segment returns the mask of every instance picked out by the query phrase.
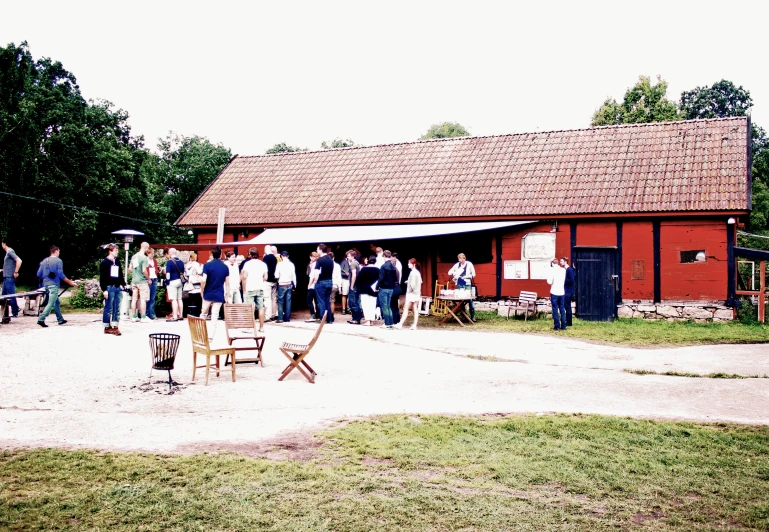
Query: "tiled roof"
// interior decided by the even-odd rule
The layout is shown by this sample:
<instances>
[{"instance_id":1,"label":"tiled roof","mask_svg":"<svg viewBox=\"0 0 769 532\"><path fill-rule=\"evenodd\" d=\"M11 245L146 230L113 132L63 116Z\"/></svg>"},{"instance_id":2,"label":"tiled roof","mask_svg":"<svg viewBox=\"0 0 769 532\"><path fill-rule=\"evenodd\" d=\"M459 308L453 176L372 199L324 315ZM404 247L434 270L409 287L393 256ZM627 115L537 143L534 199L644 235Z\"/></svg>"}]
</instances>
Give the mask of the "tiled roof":
<instances>
[{"instance_id":1,"label":"tiled roof","mask_svg":"<svg viewBox=\"0 0 769 532\"><path fill-rule=\"evenodd\" d=\"M735 118L603 127L578 130L445 139L386 145L235 158L177 221L182 226L216 225L219 207L226 207L226 223L259 226L352 221L356 223L411 219L556 216L561 215L687 211L736 211L748 209L747 118Z\"/></svg>"}]
</instances>

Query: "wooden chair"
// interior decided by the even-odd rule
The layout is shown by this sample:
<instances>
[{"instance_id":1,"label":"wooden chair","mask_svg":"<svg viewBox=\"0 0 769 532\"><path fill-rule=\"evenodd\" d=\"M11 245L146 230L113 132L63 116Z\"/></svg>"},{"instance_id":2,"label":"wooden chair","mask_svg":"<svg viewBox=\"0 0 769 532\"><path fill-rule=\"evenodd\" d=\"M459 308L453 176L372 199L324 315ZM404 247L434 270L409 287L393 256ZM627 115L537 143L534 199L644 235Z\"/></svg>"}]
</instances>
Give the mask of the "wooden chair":
<instances>
[{"instance_id":1,"label":"wooden chair","mask_svg":"<svg viewBox=\"0 0 769 532\"><path fill-rule=\"evenodd\" d=\"M238 358L237 363L252 363L260 364L264 367L262 355L262 351L265 340L265 334L258 332L257 322L254 316L254 307L253 303L248 303L244 304L224 304L225 328L227 335L228 343L231 347L235 340L239 340L254 341L255 345L247 345L234 347L237 351L256 350L258 355L254 358ZM229 355L225 361L225 366L229 365Z\"/></svg>"},{"instance_id":2,"label":"wooden chair","mask_svg":"<svg viewBox=\"0 0 769 532\"><path fill-rule=\"evenodd\" d=\"M208 385L210 366L210 360L212 356L216 356L215 367L216 374L218 378L220 371L230 371L232 375L232 381L236 382L236 361L235 348L231 347L216 349L211 349L210 346L205 319L188 316L188 320L191 336L193 355L193 369L192 380L195 381L196 369L205 367L206 371L205 385ZM224 368L220 368L219 357L222 355L231 355L233 364L230 369ZM196 361L198 352L206 357L206 361L205 365L198 366Z\"/></svg>"},{"instance_id":3,"label":"wooden chair","mask_svg":"<svg viewBox=\"0 0 769 532\"><path fill-rule=\"evenodd\" d=\"M530 311L531 312L536 315L536 308L537 292L521 291L519 297L510 299L507 308L507 319L509 319L510 313L512 310L514 313L514 318L517 314L520 309L524 311L525 320L526 322Z\"/></svg>"},{"instance_id":4,"label":"wooden chair","mask_svg":"<svg viewBox=\"0 0 769 532\"><path fill-rule=\"evenodd\" d=\"M299 370L310 383L315 383L314 378L317 374L309 364L304 360L310 352L318 339L326 321L327 312L324 312L321 322L312 339L309 344L294 344L286 342L281 345L280 350L288 359L290 363L283 371L278 381L282 381L295 368ZM300 366L303 365L309 372L309 374Z\"/></svg>"},{"instance_id":5,"label":"wooden chair","mask_svg":"<svg viewBox=\"0 0 769 532\"><path fill-rule=\"evenodd\" d=\"M448 315L448 308L446 302L438 299L440 295L441 290L444 289L444 285L440 281L436 281L434 291L434 295L430 309L432 314L436 316L442 317Z\"/></svg>"}]
</instances>

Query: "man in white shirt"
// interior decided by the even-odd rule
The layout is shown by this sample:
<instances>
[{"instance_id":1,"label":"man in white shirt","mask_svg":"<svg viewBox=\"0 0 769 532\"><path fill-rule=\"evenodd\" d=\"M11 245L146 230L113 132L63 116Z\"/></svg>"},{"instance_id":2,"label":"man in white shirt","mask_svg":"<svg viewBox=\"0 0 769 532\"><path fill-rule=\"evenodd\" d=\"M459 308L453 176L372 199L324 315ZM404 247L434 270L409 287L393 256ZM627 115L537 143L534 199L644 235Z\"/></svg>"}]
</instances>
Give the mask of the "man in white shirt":
<instances>
[{"instance_id":1,"label":"man in white shirt","mask_svg":"<svg viewBox=\"0 0 769 532\"><path fill-rule=\"evenodd\" d=\"M384 252L383 248L379 247L376 247L376 260L375 265L378 269L379 268L388 260L384 256Z\"/></svg>"},{"instance_id":2,"label":"man in white shirt","mask_svg":"<svg viewBox=\"0 0 769 532\"><path fill-rule=\"evenodd\" d=\"M259 321L260 325L259 332L264 332L264 322L265 318L264 309L264 288L268 273L267 267L263 261L259 259L259 253L257 249L253 248L249 249L250 260L243 263L243 268L241 273L242 285L244 295L245 303L251 303L255 304L255 308L258 312Z\"/></svg>"},{"instance_id":3,"label":"man in white shirt","mask_svg":"<svg viewBox=\"0 0 769 532\"><path fill-rule=\"evenodd\" d=\"M289 259L289 253L285 250L281 252L281 259L278 263L276 268L275 275L278 286L278 308L277 323L290 322L292 299L292 292L296 286L296 277L295 266Z\"/></svg>"},{"instance_id":4,"label":"man in white shirt","mask_svg":"<svg viewBox=\"0 0 769 532\"><path fill-rule=\"evenodd\" d=\"M240 271L236 260L237 258L233 251L226 251L226 262L230 273L229 278L231 281L229 285L229 292L226 296L227 303L234 304L238 304L242 303L240 282L236 282L236 280L240 279Z\"/></svg>"},{"instance_id":5,"label":"man in white shirt","mask_svg":"<svg viewBox=\"0 0 769 532\"><path fill-rule=\"evenodd\" d=\"M463 252L458 255L458 262L449 270L448 274L455 283L458 288L468 286L472 289L473 281L476 275L474 265L469 261L467 261L466 256ZM475 322L474 306L473 299L469 299L468 301L471 321Z\"/></svg>"},{"instance_id":6,"label":"man in white shirt","mask_svg":"<svg viewBox=\"0 0 769 532\"><path fill-rule=\"evenodd\" d=\"M551 263L551 268L546 281L551 285L550 292L551 304L554 323L554 330L566 330L567 326L566 321L564 304L566 299L564 298L565 292L564 285L566 277L566 269L560 265L558 259L554 259Z\"/></svg>"}]
</instances>

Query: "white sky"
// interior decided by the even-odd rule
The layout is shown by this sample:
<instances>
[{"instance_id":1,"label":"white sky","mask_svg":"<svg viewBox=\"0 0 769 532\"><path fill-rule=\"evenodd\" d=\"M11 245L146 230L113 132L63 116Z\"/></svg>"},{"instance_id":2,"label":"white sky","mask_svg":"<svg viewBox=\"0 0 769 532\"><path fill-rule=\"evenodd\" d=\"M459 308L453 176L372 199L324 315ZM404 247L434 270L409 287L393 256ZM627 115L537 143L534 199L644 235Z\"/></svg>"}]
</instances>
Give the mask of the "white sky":
<instances>
[{"instance_id":1,"label":"white sky","mask_svg":"<svg viewBox=\"0 0 769 532\"><path fill-rule=\"evenodd\" d=\"M260 154L279 141L316 150L322 141L342 136L362 145L416 140L433 123L457 120L474 135L482 135L588 127L593 112L608 95L620 100L639 75L660 76L669 82L668 98L678 101L681 91L727 79L749 90L754 101L753 120L769 131L769 73L764 60L768 43L763 26L769 18L769 1L722 1L566 2L408 1L370 2L275 1L265 2L136 0L132 2L61 0L9 3L1 8L0 45L27 40L34 58L52 57L76 76L85 98L105 98L129 113L134 135L143 134L150 149L170 130L186 135L202 135L243 155Z\"/></svg>"}]
</instances>

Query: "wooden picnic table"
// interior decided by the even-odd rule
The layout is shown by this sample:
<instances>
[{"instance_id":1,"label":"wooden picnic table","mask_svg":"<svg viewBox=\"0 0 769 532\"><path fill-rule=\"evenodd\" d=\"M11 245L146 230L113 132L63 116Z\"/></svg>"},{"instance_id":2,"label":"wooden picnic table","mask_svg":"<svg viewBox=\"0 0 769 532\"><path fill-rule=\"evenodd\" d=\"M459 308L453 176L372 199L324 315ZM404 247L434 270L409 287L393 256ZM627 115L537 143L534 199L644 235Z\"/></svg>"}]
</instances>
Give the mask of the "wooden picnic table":
<instances>
[{"instance_id":1,"label":"wooden picnic table","mask_svg":"<svg viewBox=\"0 0 769 532\"><path fill-rule=\"evenodd\" d=\"M444 324L452 317L462 326L466 325L461 320L459 314L464 316L469 324L473 324L474 323L470 317L465 311L464 307L465 303L476 299L472 297L450 296L441 295L436 298L446 302L446 308L448 313L438 324Z\"/></svg>"}]
</instances>

